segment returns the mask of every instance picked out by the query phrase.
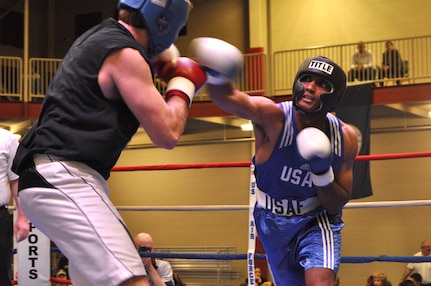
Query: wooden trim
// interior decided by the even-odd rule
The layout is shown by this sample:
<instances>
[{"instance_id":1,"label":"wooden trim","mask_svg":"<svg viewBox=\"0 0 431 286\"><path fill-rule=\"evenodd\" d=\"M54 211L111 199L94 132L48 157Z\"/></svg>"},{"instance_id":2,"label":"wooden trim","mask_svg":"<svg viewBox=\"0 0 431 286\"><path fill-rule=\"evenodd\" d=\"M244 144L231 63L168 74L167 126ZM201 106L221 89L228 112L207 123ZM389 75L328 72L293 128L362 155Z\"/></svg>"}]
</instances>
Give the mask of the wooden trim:
<instances>
[{"instance_id":1,"label":"wooden trim","mask_svg":"<svg viewBox=\"0 0 431 286\"><path fill-rule=\"evenodd\" d=\"M423 84L417 84L374 88L373 92L372 105L381 105L399 103L420 102L431 101L431 83L427 83ZM41 103L6 102L0 102L0 117L5 118L27 118L34 119L38 118L41 108ZM223 111L209 101L194 101L189 111L189 117L192 118L208 117L223 116L227 116L230 114ZM277 102L292 100L290 95L272 97Z\"/></svg>"}]
</instances>

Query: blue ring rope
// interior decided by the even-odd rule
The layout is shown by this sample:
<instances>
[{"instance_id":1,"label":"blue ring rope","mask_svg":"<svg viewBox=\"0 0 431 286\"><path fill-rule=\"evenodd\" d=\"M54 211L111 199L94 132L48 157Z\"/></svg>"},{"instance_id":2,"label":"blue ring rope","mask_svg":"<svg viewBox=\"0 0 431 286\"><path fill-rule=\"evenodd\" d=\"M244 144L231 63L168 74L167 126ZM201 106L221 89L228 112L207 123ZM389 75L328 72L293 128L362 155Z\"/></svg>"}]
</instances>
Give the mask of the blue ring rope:
<instances>
[{"instance_id":1,"label":"blue ring rope","mask_svg":"<svg viewBox=\"0 0 431 286\"><path fill-rule=\"evenodd\" d=\"M248 254L204 254L182 253L143 252L139 252L141 257L165 258L182 259L190 259L213 260L248 260ZM398 256L381 255L377 256L341 256L341 263L350 263L357 264L361 263L380 262L418 263L427 262L431 262L431 256ZM254 254L255 259L266 260L266 254ZM60 252L59 248L52 248L51 251L54 252ZM13 249L12 253L15 254L17 253L17 249Z\"/></svg>"}]
</instances>

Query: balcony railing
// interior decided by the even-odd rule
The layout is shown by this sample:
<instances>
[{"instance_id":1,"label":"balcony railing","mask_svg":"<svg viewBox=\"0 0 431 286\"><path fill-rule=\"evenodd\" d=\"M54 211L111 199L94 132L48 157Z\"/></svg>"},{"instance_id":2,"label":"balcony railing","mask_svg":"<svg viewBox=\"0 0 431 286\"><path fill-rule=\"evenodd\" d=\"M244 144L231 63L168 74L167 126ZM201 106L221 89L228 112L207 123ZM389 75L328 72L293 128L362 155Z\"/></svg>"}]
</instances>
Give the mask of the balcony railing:
<instances>
[{"instance_id":1,"label":"balcony railing","mask_svg":"<svg viewBox=\"0 0 431 286\"><path fill-rule=\"evenodd\" d=\"M382 41L364 42L367 50L372 51L374 58L374 68L376 71L375 77L370 80L370 82L389 84L398 81L406 81L410 83L414 83L431 82L431 36L425 36L392 40L395 48L400 52L402 60L408 62L408 73L402 73L392 78L379 78L379 72L382 66L383 55L386 40ZM272 95L276 96L281 95L291 94L293 83L298 67L305 58L312 56L319 55L328 57L340 65L348 75L351 65L351 57L357 50L357 42L351 44L328 46L294 50L275 52L272 59L272 76L273 80ZM355 82L351 82L348 84L355 84Z\"/></svg>"},{"instance_id":2,"label":"balcony railing","mask_svg":"<svg viewBox=\"0 0 431 286\"><path fill-rule=\"evenodd\" d=\"M238 76L237 85L239 89L252 95L268 95L275 96L291 94L294 79L300 63L307 57L318 55L329 57L340 65L347 75L350 69L352 56L357 50L357 43L309 48L304 49L280 51L273 54L271 59L264 53L245 54L242 72ZM62 61L61 59L45 58L29 58L28 78L24 76L23 69L23 60L18 57L10 57L0 56L0 100L17 101L40 101L44 96L54 75ZM408 71L390 78L383 78L379 76L382 60L382 55L385 49L385 41L365 42L367 50L372 50L374 57L376 74L368 81L377 83L392 84L398 81L402 83L416 83L431 82L431 36L425 36L392 40L396 49L401 53L402 59L408 63ZM209 100L205 88L194 100ZM28 94L25 96L23 87L25 78L28 79ZM164 85L156 81L156 85L163 94ZM350 82L347 84L356 84L356 82Z\"/></svg>"},{"instance_id":3,"label":"balcony railing","mask_svg":"<svg viewBox=\"0 0 431 286\"><path fill-rule=\"evenodd\" d=\"M1 81L0 86L0 98L8 100L18 100L22 98L22 82L23 66L23 62L21 58L17 57L8 57L0 56L0 77Z\"/></svg>"},{"instance_id":4,"label":"balcony railing","mask_svg":"<svg viewBox=\"0 0 431 286\"><path fill-rule=\"evenodd\" d=\"M29 71L31 71L29 77L29 100L34 101L39 98L43 98L49 86L49 85L62 61L61 59L39 58L31 58L29 61Z\"/></svg>"}]
</instances>

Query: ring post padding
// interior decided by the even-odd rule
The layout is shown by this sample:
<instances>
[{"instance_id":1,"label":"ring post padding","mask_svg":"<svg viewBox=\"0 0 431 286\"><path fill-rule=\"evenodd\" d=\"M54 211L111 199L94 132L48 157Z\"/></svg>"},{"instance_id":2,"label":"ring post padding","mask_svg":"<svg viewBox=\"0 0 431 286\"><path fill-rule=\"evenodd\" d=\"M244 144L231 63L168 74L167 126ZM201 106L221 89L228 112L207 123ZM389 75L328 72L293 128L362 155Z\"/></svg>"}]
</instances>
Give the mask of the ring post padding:
<instances>
[{"instance_id":1,"label":"ring post padding","mask_svg":"<svg viewBox=\"0 0 431 286\"><path fill-rule=\"evenodd\" d=\"M18 243L18 248L17 252L18 256L18 277L19 285L45 286L50 285L50 241L47 236L46 236L31 223L30 224L30 231L28 237L22 241Z\"/></svg>"},{"instance_id":2,"label":"ring post padding","mask_svg":"<svg viewBox=\"0 0 431 286\"><path fill-rule=\"evenodd\" d=\"M248 243L247 264L247 268L248 286L255 286L254 269L254 259L256 240L256 233L253 212L256 201L256 193L257 189L256 182L254 174L254 165L250 165L250 182L249 205L249 228Z\"/></svg>"}]
</instances>

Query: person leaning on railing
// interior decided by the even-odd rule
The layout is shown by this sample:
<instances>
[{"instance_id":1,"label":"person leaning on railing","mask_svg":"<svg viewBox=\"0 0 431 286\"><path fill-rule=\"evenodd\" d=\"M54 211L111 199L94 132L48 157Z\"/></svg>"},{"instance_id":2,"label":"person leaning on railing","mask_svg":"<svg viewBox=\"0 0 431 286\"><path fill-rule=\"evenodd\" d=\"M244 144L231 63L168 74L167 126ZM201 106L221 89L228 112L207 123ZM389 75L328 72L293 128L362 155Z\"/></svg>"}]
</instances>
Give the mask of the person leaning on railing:
<instances>
[{"instance_id":1,"label":"person leaning on railing","mask_svg":"<svg viewBox=\"0 0 431 286\"><path fill-rule=\"evenodd\" d=\"M353 54L351 62L351 68L348 73L348 82L352 82L356 79L360 81L367 80L375 80L376 70L374 66L374 60L373 53L369 50L366 49L365 43L359 42L357 46L358 51Z\"/></svg>"},{"instance_id":2,"label":"person leaning on railing","mask_svg":"<svg viewBox=\"0 0 431 286\"><path fill-rule=\"evenodd\" d=\"M396 50L392 41L386 41L385 45L386 49L382 56L382 68L380 74L380 79L387 78L394 78L403 77L407 71L403 63L400 52L397 49ZM400 80L396 80L396 84L400 86ZM380 86L383 86L383 82L380 82Z\"/></svg>"}]
</instances>

